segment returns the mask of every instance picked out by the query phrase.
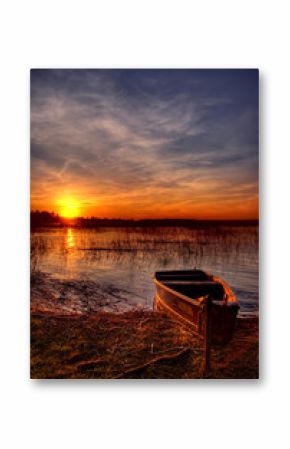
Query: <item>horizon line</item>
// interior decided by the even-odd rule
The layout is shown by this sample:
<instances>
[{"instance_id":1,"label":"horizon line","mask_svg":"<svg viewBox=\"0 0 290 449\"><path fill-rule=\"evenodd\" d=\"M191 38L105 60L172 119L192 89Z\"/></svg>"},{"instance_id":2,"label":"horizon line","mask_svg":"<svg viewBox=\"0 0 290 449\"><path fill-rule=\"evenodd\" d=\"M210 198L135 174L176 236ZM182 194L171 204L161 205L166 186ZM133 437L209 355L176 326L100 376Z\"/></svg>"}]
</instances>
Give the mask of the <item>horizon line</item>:
<instances>
[{"instance_id":1,"label":"horizon line","mask_svg":"<svg viewBox=\"0 0 290 449\"><path fill-rule=\"evenodd\" d=\"M62 216L58 213L53 211L41 210L31 210L29 214L37 213L41 214L42 213L46 213L51 215L55 215L63 220L69 221L82 219L85 220L91 220L95 219L95 220L128 221L136 221L134 222L143 221L168 221L172 220L187 221L247 221L259 221L259 217L239 218L208 218L202 217L204 218L182 217L147 217L140 218L126 217L128 218L122 217L112 217L88 216L66 217Z\"/></svg>"}]
</instances>

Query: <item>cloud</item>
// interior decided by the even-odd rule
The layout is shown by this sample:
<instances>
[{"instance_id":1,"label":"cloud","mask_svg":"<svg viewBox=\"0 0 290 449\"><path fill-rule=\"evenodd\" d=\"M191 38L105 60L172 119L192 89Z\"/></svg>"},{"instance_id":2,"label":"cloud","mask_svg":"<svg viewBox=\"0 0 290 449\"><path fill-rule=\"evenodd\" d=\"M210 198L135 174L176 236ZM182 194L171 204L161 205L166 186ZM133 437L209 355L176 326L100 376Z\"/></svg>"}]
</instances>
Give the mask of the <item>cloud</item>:
<instances>
[{"instance_id":1,"label":"cloud","mask_svg":"<svg viewBox=\"0 0 290 449\"><path fill-rule=\"evenodd\" d=\"M189 206L193 202L198 202L205 207L215 197L224 202L230 198L242 201L254 197L257 190L258 137L257 82L256 71L182 71L92 70L36 70L32 72L31 97L31 129L32 207L53 207L55 199L64 192L70 192L83 198L83 203L103 205L103 212L113 213L114 206L121 216L129 213L130 208L148 215L156 213L155 198L159 203L160 210L180 210L181 204L185 207L184 214L192 215L198 210ZM92 206L87 212L96 212Z\"/></svg>"}]
</instances>

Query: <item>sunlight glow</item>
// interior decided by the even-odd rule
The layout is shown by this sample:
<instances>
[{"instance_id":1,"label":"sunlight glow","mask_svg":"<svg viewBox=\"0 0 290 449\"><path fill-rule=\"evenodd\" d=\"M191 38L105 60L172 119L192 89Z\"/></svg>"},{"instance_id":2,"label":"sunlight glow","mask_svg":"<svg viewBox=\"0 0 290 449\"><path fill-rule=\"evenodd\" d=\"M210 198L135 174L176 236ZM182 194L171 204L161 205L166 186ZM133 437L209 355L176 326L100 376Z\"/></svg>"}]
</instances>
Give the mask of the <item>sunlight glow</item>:
<instances>
[{"instance_id":1,"label":"sunlight glow","mask_svg":"<svg viewBox=\"0 0 290 449\"><path fill-rule=\"evenodd\" d=\"M68 228L66 240L66 243L67 249L73 249L75 246L75 237L72 229L70 228Z\"/></svg>"},{"instance_id":2,"label":"sunlight glow","mask_svg":"<svg viewBox=\"0 0 290 449\"><path fill-rule=\"evenodd\" d=\"M60 215L65 218L75 218L79 216L80 216L80 202L73 198L63 198L57 201Z\"/></svg>"}]
</instances>

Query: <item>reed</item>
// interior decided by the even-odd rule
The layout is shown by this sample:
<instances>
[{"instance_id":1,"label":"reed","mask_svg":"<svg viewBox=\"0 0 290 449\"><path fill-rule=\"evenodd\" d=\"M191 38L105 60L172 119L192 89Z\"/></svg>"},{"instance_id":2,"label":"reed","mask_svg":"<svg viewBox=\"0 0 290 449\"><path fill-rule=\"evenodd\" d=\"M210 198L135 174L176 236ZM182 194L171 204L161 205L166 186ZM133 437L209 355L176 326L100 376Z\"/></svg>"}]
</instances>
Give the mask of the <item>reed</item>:
<instances>
[{"instance_id":1,"label":"reed","mask_svg":"<svg viewBox=\"0 0 290 449\"><path fill-rule=\"evenodd\" d=\"M50 378L174 378L200 378L203 355L200 343L186 326L181 326L160 313L141 311L135 311L122 314L100 313L89 316L71 315L65 316L33 312L31 319L31 377L35 379ZM249 320L239 319L233 341L227 347L215 347L212 350L210 378L258 378L258 321L254 319Z\"/></svg>"}]
</instances>

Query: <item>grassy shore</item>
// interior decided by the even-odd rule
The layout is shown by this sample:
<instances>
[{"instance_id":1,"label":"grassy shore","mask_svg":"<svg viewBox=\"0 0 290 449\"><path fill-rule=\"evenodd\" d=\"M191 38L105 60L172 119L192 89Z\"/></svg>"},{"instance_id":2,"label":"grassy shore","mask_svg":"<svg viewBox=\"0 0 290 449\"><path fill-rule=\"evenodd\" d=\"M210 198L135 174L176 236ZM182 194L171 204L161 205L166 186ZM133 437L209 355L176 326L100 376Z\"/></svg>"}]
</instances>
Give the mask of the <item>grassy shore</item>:
<instances>
[{"instance_id":1,"label":"grassy shore","mask_svg":"<svg viewBox=\"0 0 290 449\"><path fill-rule=\"evenodd\" d=\"M73 379L104 378L200 378L203 355L201 342L192 333L190 328L182 326L161 313L144 311L135 311L119 314L99 312L93 315L56 315L33 310L31 316L31 378L38 379L69 378ZM258 318L238 319L234 338L231 343L224 347L216 347L212 349L212 366L210 377L215 378L251 379L258 378Z\"/></svg>"}]
</instances>

